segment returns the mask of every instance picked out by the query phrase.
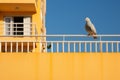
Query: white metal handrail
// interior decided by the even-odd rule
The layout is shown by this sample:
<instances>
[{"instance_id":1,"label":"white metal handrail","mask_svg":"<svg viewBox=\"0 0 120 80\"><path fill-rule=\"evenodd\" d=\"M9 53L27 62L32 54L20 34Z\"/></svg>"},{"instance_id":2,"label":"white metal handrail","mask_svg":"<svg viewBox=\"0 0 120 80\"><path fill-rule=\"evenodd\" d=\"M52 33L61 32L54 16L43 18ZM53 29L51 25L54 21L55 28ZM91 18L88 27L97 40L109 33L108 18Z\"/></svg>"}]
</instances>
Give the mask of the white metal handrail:
<instances>
[{"instance_id":1,"label":"white metal handrail","mask_svg":"<svg viewBox=\"0 0 120 80\"><path fill-rule=\"evenodd\" d=\"M34 37L65 37L63 38L70 37L91 37L91 36L79 34L77 34L79 35L75 34L64 35L66 34L61 35L63 34L59 35L60 34L52 35L53 34L49 35L51 34L47 35L42 35L36 34L38 35L28 35L24 37L31 37L29 36ZM120 34L114 34L116 35L112 34L103 35L105 34L101 35L95 35L98 37L120 37ZM0 35L0 36L4 36L5 35ZM8 35L8 37L9 37L9 36Z\"/></svg>"},{"instance_id":2,"label":"white metal handrail","mask_svg":"<svg viewBox=\"0 0 120 80\"><path fill-rule=\"evenodd\" d=\"M90 39L89 41L89 38L91 38L86 35L42 35L44 36L38 35L25 35L27 36L22 35L25 37L41 37L38 39L36 40L16 40L18 41L13 40L9 41L10 40L0 40L0 52L34 52L32 51L36 48L36 44L37 44L37 48L40 48L36 50L40 50L37 52L59 52L57 53L62 52L120 52L120 35L97 35L98 37L98 39L94 40L95 39ZM41 41L41 39L39 39L41 38L44 37L48 38L47 41ZM0 36L0 37L4 38L2 37L12 37L12 35L10 36ZM74 39L76 39L75 37L80 38L76 40ZM106 38L107 36L107 39L104 40L104 36ZM108 37L112 38L112 40L108 40L110 39ZM85 39L80 39L84 37L85 37ZM52 38L56 38L58 39L50 39ZM70 37L70 39L66 39L69 37ZM41 45L44 44L44 47ZM62 39L59 38L60 36ZM101 38L101 39L99 38L100 36ZM17 36L19 36L18 34ZM86 39L87 37L87 41ZM48 47L49 45L49 49Z\"/></svg>"},{"instance_id":3,"label":"white metal handrail","mask_svg":"<svg viewBox=\"0 0 120 80\"><path fill-rule=\"evenodd\" d=\"M45 43L49 45L50 43L52 45L50 50L46 51L49 52L120 52L120 41L48 41Z\"/></svg>"}]
</instances>

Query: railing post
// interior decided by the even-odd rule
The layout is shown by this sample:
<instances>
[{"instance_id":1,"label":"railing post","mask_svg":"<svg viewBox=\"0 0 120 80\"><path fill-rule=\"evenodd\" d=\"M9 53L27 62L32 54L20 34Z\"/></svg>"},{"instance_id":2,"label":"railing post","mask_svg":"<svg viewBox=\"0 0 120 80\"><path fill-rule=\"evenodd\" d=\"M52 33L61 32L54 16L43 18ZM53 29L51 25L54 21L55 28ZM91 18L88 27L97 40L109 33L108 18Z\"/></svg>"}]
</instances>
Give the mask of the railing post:
<instances>
[{"instance_id":1,"label":"railing post","mask_svg":"<svg viewBox=\"0 0 120 80\"><path fill-rule=\"evenodd\" d=\"M74 41L74 52L76 52L76 43Z\"/></svg>"},{"instance_id":2,"label":"railing post","mask_svg":"<svg viewBox=\"0 0 120 80\"><path fill-rule=\"evenodd\" d=\"M53 42L51 42L51 51L53 54L53 49L54 45L53 47Z\"/></svg>"},{"instance_id":3,"label":"railing post","mask_svg":"<svg viewBox=\"0 0 120 80\"><path fill-rule=\"evenodd\" d=\"M68 52L70 52L70 42L68 42Z\"/></svg>"},{"instance_id":4,"label":"railing post","mask_svg":"<svg viewBox=\"0 0 120 80\"><path fill-rule=\"evenodd\" d=\"M35 48L35 42L33 42L33 51ZM33 52L35 52L34 50Z\"/></svg>"},{"instance_id":5,"label":"railing post","mask_svg":"<svg viewBox=\"0 0 120 80\"><path fill-rule=\"evenodd\" d=\"M108 42L106 42L106 52L108 52Z\"/></svg>"},{"instance_id":6,"label":"railing post","mask_svg":"<svg viewBox=\"0 0 120 80\"><path fill-rule=\"evenodd\" d=\"M13 47L12 49L13 45L12 47L13 43L11 41L10 45L11 43L10 47L10 51L12 54L13 50L12 51Z\"/></svg>"},{"instance_id":7,"label":"railing post","mask_svg":"<svg viewBox=\"0 0 120 80\"><path fill-rule=\"evenodd\" d=\"M7 42L5 42L5 52L7 52Z\"/></svg>"},{"instance_id":8,"label":"railing post","mask_svg":"<svg viewBox=\"0 0 120 80\"><path fill-rule=\"evenodd\" d=\"M1 48L1 41L0 44L0 53L2 51Z\"/></svg>"},{"instance_id":9,"label":"railing post","mask_svg":"<svg viewBox=\"0 0 120 80\"><path fill-rule=\"evenodd\" d=\"M59 43L58 42L56 43L57 45L56 49L57 47L57 54L59 51Z\"/></svg>"},{"instance_id":10,"label":"railing post","mask_svg":"<svg viewBox=\"0 0 120 80\"><path fill-rule=\"evenodd\" d=\"M113 42L111 42L111 47L112 53L114 51Z\"/></svg>"},{"instance_id":11,"label":"railing post","mask_svg":"<svg viewBox=\"0 0 120 80\"><path fill-rule=\"evenodd\" d=\"M97 52L97 42L95 42L95 52Z\"/></svg>"},{"instance_id":12,"label":"railing post","mask_svg":"<svg viewBox=\"0 0 120 80\"><path fill-rule=\"evenodd\" d=\"M84 52L87 52L87 47L86 49L87 42L84 42Z\"/></svg>"},{"instance_id":13,"label":"railing post","mask_svg":"<svg viewBox=\"0 0 120 80\"><path fill-rule=\"evenodd\" d=\"M45 52L47 52L47 48L48 44L49 43L45 42L45 48L46 46Z\"/></svg>"},{"instance_id":14,"label":"railing post","mask_svg":"<svg viewBox=\"0 0 120 80\"><path fill-rule=\"evenodd\" d=\"M90 52L92 52L92 42L90 42Z\"/></svg>"},{"instance_id":15,"label":"railing post","mask_svg":"<svg viewBox=\"0 0 120 80\"><path fill-rule=\"evenodd\" d=\"M64 52L64 41L62 41L62 52Z\"/></svg>"},{"instance_id":16,"label":"railing post","mask_svg":"<svg viewBox=\"0 0 120 80\"><path fill-rule=\"evenodd\" d=\"M119 42L117 42L117 52L119 52Z\"/></svg>"},{"instance_id":17,"label":"railing post","mask_svg":"<svg viewBox=\"0 0 120 80\"><path fill-rule=\"evenodd\" d=\"M81 42L79 42L79 52L81 52Z\"/></svg>"},{"instance_id":18,"label":"railing post","mask_svg":"<svg viewBox=\"0 0 120 80\"><path fill-rule=\"evenodd\" d=\"M100 41L100 52L102 52L102 41Z\"/></svg>"},{"instance_id":19,"label":"railing post","mask_svg":"<svg viewBox=\"0 0 120 80\"><path fill-rule=\"evenodd\" d=\"M21 42L21 52L23 52L23 42Z\"/></svg>"},{"instance_id":20,"label":"railing post","mask_svg":"<svg viewBox=\"0 0 120 80\"><path fill-rule=\"evenodd\" d=\"M27 53L29 53L29 42L27 42Z\"/></svg>"},{"instance_id":21,"label":"railing post","mask_svg":"<svg viewBox=\"0 0 120 80\"><path fill-rule=\"evenodd\" d=\"M42 52L42 42L41 41L37 42L39 43L39 52Z\"/></svg>"},{"instance_id":22,"label":"railing post","mask_svg":"<svg viewBox=\"0 0 120 80\"><path fill-rule=\"evenodd\" d=\"M18 42L16 42L16 52L18 52Z\"/></svg>"}]
</instances>

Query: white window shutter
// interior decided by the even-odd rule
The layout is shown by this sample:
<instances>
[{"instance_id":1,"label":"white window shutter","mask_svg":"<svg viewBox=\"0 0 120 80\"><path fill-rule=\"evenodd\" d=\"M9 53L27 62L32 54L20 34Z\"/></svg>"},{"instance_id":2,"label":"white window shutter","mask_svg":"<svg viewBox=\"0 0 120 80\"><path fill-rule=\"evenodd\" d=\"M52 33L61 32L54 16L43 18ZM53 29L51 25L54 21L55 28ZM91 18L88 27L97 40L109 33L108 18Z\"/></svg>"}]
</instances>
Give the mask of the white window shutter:
<instances>
[{"instance_id":1,"label":"white window shutter","mask_svg":"<svg viewBox=\"0 0 120 80\"><path fill-rule=\"evenodd\" d=\"M31 17L24 17L24 35L30 35L31 31L31 25L30 27L31 23Z\"/></svg>"},{"instance_id":2,"label":"white window shutter","mask_svg":"<svg viewBox=\"0 0 120 80\"><path fill-rule=\"evenodd\" d=\"M5 24L4 25L4 34L7 35L12 35L13 33L12 34L13 29L12 25L13 19L12 17L5 17L4 20Z\"/></svg>"}]
</instances>

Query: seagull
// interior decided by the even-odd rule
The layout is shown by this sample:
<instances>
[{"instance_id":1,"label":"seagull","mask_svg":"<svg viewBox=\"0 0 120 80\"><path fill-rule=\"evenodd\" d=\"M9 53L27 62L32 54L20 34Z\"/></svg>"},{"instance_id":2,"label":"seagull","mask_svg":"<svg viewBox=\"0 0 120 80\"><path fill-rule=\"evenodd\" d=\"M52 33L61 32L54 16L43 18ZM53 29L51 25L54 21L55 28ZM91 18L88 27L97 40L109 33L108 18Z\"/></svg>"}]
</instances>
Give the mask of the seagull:
<instances>
[{"instance_id":1,"label":"seagull","mask_svg":"<svg viewBox=\"0 0 120 80\"><path fill-rule=\"evenodd\" d=\"M97 33L96 30L90 19L91 18L86 17L85 20L86 21L85 28L88 33L88 36L93 36L94 39L97 39L97 35L96 37Z\"/></svg>"}]
</instances>

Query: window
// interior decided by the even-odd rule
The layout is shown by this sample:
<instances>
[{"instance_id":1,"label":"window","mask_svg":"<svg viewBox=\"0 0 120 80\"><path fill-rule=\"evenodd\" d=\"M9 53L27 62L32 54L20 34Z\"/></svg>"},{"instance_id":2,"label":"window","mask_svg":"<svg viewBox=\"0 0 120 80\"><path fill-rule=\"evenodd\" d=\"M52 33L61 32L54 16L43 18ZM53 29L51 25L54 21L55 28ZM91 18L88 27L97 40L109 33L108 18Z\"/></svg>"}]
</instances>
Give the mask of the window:
<instances>
[{"instance_id":1,"label":"window","mask_svg":"<svg viewBox=\"0 0 120 80\"><path fill-rule=\"evenodd\" d=\"M12 34L17 35L23 35L24 34L23 29L24 31L23 26L23 17L16 17L12 18L14 19L14 23L13 27L14 25L13 31L14 29L14 33Z\"/></svg>"},{"instance_id":2,"label":"window","mask_svg":"<svg viewBox=\"0 0 120 80\"><path fill-rule=\"evenodd\" d=\"M31 31L31 17L17 16L13 17L6 17L4 18L5 24L4 28L5 26L5 32L4 30L6 36L7 35L30 35Z\"/></svg>"}]
</instances>

